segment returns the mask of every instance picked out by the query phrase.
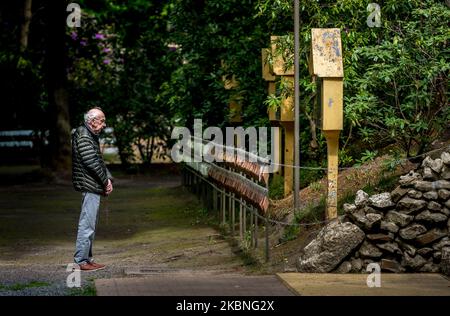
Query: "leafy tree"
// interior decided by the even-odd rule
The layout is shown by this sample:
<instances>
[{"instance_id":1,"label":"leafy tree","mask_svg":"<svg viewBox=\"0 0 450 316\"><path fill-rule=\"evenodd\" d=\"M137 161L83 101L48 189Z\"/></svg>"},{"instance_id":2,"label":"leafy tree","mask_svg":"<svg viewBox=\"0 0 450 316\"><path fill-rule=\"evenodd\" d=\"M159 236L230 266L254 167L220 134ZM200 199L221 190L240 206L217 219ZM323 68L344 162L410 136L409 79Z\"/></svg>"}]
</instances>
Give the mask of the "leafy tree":
<instances>
[{"instance_id":1,"label":"leafy tree","mask_svg":"<svg viewBox=\"0 0 450 316\"><path fill-rule=\"evenodd\" d=\"M136 145L144 163L150 163L155 150L162 145L158 140L166 141L170 134L170 112L158 96L161 84L168 78L175 64L172 51L168 47L166 30L167 26L167 6L164 1L154 2L136 0L126 1L106 2L100 5L86 2L87 9L83 18L84 26L78 33L70 34L72 38L72 58L74 62L71 74L74 94L78 97L74 102L79 104L78 109L85 109L93 105L103 106L109 118L108 122L114 129L121 160L124 165L132 162L133 155L132 144ZM78 110L78 117L82 112Z\"/></svg>"},{"instance_id":2,"label":"leafy tree","mask_svg":"<svg viewBox=\"0 0 450 316\"><path fill-rule=\"evenodd\" d=\"M367 26L366 21L368 16L367 7L368 2L351 0L335 1L301 1L300 9L301 23L300 29L301 53L300 85L302 113L300 117L302 126L309 125L309 129L301 132L313 134L315 127L312 122L315 118L314 104L315 90L312 86L307 67L310 45L310 29L314 27L335 27L341 29L344 67L344 108L345 130L341 135L346 154L346 146L352 139L356 146L349 146L355 155L361 155L361 146L372 149L392 143L397 143L404 148L409 157L414 149L416 154L421 154L444 127L448 126L448 42L449 34L444 21L448 20L449 11L441 1L432 0L422 1L378 1L381 7L381 28ZM293 63L293 46L292 25L293 3L287 0L259 0L257 7L260 16L265 16L272 33L287 34L287 40L280 41L280 50L288 50L287 63ZM312 157L306 141L312 137L301 136L302 157ZM322 157L326 153L318 146Z\"/></svg>"}]
</instances>

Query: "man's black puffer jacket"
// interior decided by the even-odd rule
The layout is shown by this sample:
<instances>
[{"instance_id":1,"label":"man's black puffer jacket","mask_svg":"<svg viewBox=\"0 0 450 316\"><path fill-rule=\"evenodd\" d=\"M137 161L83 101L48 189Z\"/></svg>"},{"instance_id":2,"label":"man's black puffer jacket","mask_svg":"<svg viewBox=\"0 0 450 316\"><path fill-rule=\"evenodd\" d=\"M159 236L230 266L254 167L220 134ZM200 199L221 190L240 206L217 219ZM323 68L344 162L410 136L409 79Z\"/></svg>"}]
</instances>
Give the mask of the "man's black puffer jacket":
<instances>
[{"instance_id":1,"label":"man's black puffer jacket","mask_svg":"<svg viewBox=\"0 0 450 316\"><path fill-rule=\"evenodd\" d=\"M111 178L110 174L103 160L101 155L98 136L91 132L86 126L82 125L75 130L72 135L72 179L75 190L83 192L89 192L104 195L106 186L109 178Z\"/></svg>"}]
</instances>

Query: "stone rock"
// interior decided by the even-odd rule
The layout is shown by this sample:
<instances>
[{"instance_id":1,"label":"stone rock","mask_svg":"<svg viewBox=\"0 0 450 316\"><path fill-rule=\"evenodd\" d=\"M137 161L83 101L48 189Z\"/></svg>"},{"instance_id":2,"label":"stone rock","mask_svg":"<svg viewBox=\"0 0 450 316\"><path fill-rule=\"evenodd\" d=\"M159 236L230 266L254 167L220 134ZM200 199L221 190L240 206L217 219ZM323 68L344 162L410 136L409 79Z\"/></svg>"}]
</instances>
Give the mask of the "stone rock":
<instances>
[{"instance_id":1,"label":"stone rock","mask_svg":"<svg viewBox=\"0 0 450 316\"><path fill-rule=\"evenodd\" d=\"M450 168L446 166L445 165L442 169L442 170L440 175L442 179L446 180L450 180Z\"/></svg>"},{"instance_id":2,"label":"stone rock","mask_svg":"<svg viewBox=\"0 0 450 316\"><path fill-rule=\"evenodd\" d=\"M392 233L387 234L383 234L379 233L377 234L367 234L366 237L370 240L374 242L383 241L387 242L393 240L393 236L394 237Z\"/></svg>"},{"instance_id":3,"label":"stone rock","mask_svg":"<svg viewBox=\"0 0 450 316\"><path fill-rule=\"evenodd\" d=\"M380 225L380 229L388 231L392 233L396 233L398 232L399 228L395 223L388 221L381 221ZM406 216L408 216L409 215L404 215ZM401 214L403 215L405 214Z\"/></svg>"},{"instance_id":4,"label":"stone rock","mask_svg":"<svg viewBox=\"0 0 450 316\"><path fill-rule=\"evenodd\" d=\"M444 205L446 206L444 207L450 208L450 199L446 201Z\"/></svg>"},{"instance_id":5,"label":"stone rock","mask_svg":"<svg viewBox=\"0 0 450 316\"><path fill-rule=\"evenodd\" d=\"M421 167L430 167L433 161L433 160L430 156L426 156L422 161Z\"/></svg>"},{"instance_id":6,"label":"stone rock","mask_svg":"<svg viewBox=\"0 0 450 316\"><path fill-rule=\"evenodd\" d=\"M444 180L438 180L433 182L433 186L438 190L440 189L444 189L449 190L450 188L450 181Z\"/></svg>"},{"instance_id":7,"label":"stone rock","mask_svg":"<svg viewBox=\"0 0 450 316\"><path fill-rule=\"evenodd\" d=\"M437 260L441 260L442 258L442 252L440 251L435 252L433 254L433 258Z\"/></svg>"},{"instance_id":8,"label":"stone rock","mask_svg":"<svg viewBox=\"0 0 450 316\"><path fill-rule=\"evenodd\" d=\"M443 162L442 159L436 158L438 159L431 159L428 155L422 162L422 167L426 168L427 167L431 168L434 172L439 173L440 173L443 166Z\"/></svg>"},{"instance_id":9,"label":"stone rock","mask_svg":"<svg viewBox=\"0 0 450 316\"><path fill-rule=\"evenodd\" d=\"M390 242L382 244L377 244L377 247L381 249L391 253L394 254L402 254L402 252L398 246L398 244L394 242Z\"/></svg>"},{"instance_id":10,"label":"stone rock","mask_svg":"<svg viewBox=\"0 0 450 316\"><path fill-rule=\"evenodd\" d=\"M423 178L424 180L433 181L438 179L438 177L435 172L434 173L430 167L424 167L423 170Z\"/></svg>"},{"instance_id":11,"label":"stone rock","mask_svg":"<svg viewBox=\"0 0 450 316\"><path fill-rule=\"evenodd\" d=\"M414 184L414 188L420 191L424 191L423 192L434 190L435 188L433 185L434 182L422 181L416 181Z\"/></svg>"},{"instance_id":12,"label":"stone rock","mask_svg":"<svg viewBox=\"0 0 450 316\"><path fill-rule=\"evenodd\" d=\"M426 210L415 216L415 220L418 221L423 221L432 222L436 223L445 221L448 219L447 218L444 214L440 213L432 213L428 210Z\"/></svg>"},{"instance_id":13,"label":"stone rock","mask_svg":"<svg viewBox=\"0 0 450 316\"><path fill-rule=\"evenodd\" d=\"M430 192L425 192L423 195L424 198L430 200L437 200L438 198L438 193L435 191L428 191Z\"/></svg>"},{"instance_id":14,"label":"stone rock","mask_svg":"<svg viewBox=\"0 0 450 316\"><path fill-rule=\"evenodd\" d=\"M297 270L300 272L310 272L317 273L330 272L347 256L363 241L365 236L363 231L357 226L349 222L340 224L339 221L333 221L324 227L319 233L316 238L305 247L297 262Z\"/></svg>"},{"instance_id":15,"label":"stone rock","mask_svg":"<svg viewBox=\"0 0 450 316\"><path fill-rule=\"evenodd\" d=\"M352 267L351 263L349 261L345 261L341 263L338 268L333 271L336 273L340 273L344 274L345 273L349 273L351 271Z\"/></svg>"},{"instance_id":16,"label":"stone rock","mask_svg":"<svg viewBox=\"0 0 450 316\"><path fill-rule=\"evenodd\" d=\"M363 264L362 260L358 258L351 260L351 271L349 272L360 272L362 268Z\"/></svg>"},{"instance_id":17,"label":"stone rock","mask_svg":"<svg viewBox=\"0 0 450 316\"><path fill-rule=\"evenodd\" d=\"M449 232L450 230L450 217L449 220L447 221L447 225Z\"/></svg>"},{"instance_id":18,"label":"stone rock","mask_svg":"<svg viewBox=\"0 0 450 316\"><path fill-rule=\"evenodd\" d=\"M356 212L351 215L353 219L354 219L356 224L362 228L368 230L372 229L372 227L380 222L381 222L382 216L382 215L373 213L365 214L361 211L357 212Z\"/></svg>"},{"instance_id":19,"label":"stone rock","mask_svg":"<svg viewBox=\"0 0 450 316\"><path fill-rule=\"evenodd\" d=\"M403 187L411 187L415 185L413 184L417 181L421 180L421 178L420 174L413 171L410 171L409 173L405 175L400 177L399 184Z\"/></svg>"},{"instance_id":20,"label":"stone rock","mask_svg":"<svg viewBox=\"0 0 450 316\"><path fill-rule=\"evenodd\" d=\"M419 255L412 257L405 253L402 259L402 266L411 268L414 270L418 270L428 262L421 256Z\"/></svg>"},{"instance_id":21,"label":"stone rock","mask_svg":"<svg viewBox=\"0 0 450 316\"><path fill-rule=\"evenodd\" d=\"M449 190L441 189L439 190L438 191L438 195L440 199L445 200L449 199L450 197L450 192Z\"/></svg>"},{"instance_id":22,"label":"stone rock","mask_svg":"<svg viewBox=\"0 0 450 316\"><path fill-rule=\"evenodd\" d=\"M355 201L354 205L355 204L358 207L366 205L368 201L369 195L365 192L362 190L358 190L356 194Z\"/></svg>"},{"instance_id":23,"label":"stone rock","mask_svg":"<svg viewBox=\"0 0 450 316\"><path fill-rule=\"evenodd\" d=\"M396 203L406 194L410 191L408 188L402 188L401 186L397 186L391 193L391 200L395 203Z\"/></svg>"},{"instance_id":24,"label":"stone rock","mask_svg":"<svg viewBox=\"0 0 450 316\"><path fill-rule=\"evenodd\" d=\"M369 206L365 206L363 209L364 213L367 214L371 213L375 214L379 214L383 216L384 214L382 210L375 209Z\"/></svg>"},{"instance_id":25,"label":"stone rock","mask_svg":"<svg viewBox=\"0 0 450 316\"><path fill-rule=\"evenodd\" d=\"M431 164L430 167L434 172L439 173L440 173L443 167L443 161L441 159L437 158L438 159L434 159Z\"/></svg>"},{"instance_id":26,"label":"stone rock","mask_svg":"<svg viewBox=\"0 0 450 316\"><path fill-rule=\"evenodd\" d=\"M438 273L440 268L438 265L432 262L427 262L424 266L419 269L420 272L431 273Z\"/></svg>"},{"instance_id":27,"label":"stone rock","mask_svg":"<svg viewBox=\"0 0 450 316\"><path fill-rule=\"evenodd\" d=\"M450 210L448 208L444 207L440 210L440 212L448 217L450 216Z\"/></svg>"},{"instance_id":28,"label":"stone rock","mask_svg":"<svg viewBox=\"0 0 450 316\"><path fill-rule=\"evenodd\" d=\"M427 206L428 209L431 210L436 211L440 211L442 207L440 204L434 201L430 201Z\"/></svg>"},{"instance_id":29,"label":"stone rock","mask_svg":"<svg viewBox=\"0 0 450 316\"><path fill-rule=\"evenodd\" d=\"M364 242L360 248L359 251L361 257L368 258L378 258L382 256L382 253L377 247L366 241L364 241Z\"/></svg>"},{"instance_id":30,"label":"stone rock","mask_svg":"<svg viewBox=\"0 0 450 316\"><path fill-rule=\"evenodd\" d=\"M426 232L427 230L423 225L417 224L413 224L409 226L400 230L399 233L399 234L402 238L406 240L410 240L415 238L420 235Z\"/></svg>"},{"instance_id":31,"label":"stone rock","mask_svg":"<svg viewBox=\"0 0 450 316\"><path fill-rule=\"evenodd\" d=\"M390 193L386 192L383 193L374 195L372 195L369 199L369 204L375 208L379 209L384 210L391 208L395 206L396 205L392 202Z\"/></svg>"},{"instance_id":32,"label":"stone rock","mask_svg":"<svg viewBox=\"0 0 450 316\"><path fill-rule=\"evenodd\" d=\"M415 199L419 199L422 198L423 194L422 192L414 190L410 190L409 192L408 190L408 196Z\"/></svg>"},{"instance_id":33,"label":"stone rock","mask_svg":"<svg viewBox=\"0 0 450 316\"><path fill-rule=\"evenodd\" d=\"M346 214L350 214L356 211L357 209L357 207L353 204L345 203L343 206L344 211Z\"/></svg>"},{"instance_id":34,"label":"stone rock","mask_svg":"<svg viewBox=\"0 0 450 316\"><path fill-rule=\"evenodd\" d=\"M450 247L450 238L448 237L444 237L438 242L434 244L433 243L433 248L435 251L439 251L443 249L442 248L446 247Z\"/></svg>"},{"instance_id":35,"label":"stone rock","mask_svg":"<svg viewBox=\"0 0 450 316\"><path fill-rule=\"evenodd\" d=\"M398 211L389 211L386 215L386 219L391 222L398 226L403 227L407 226L414 218L413 216L397 212Z\"/></svg>"},{"instance_id":36,"label":"stone rock","mask_svg":"<svg viewBox=\"0 0 450 316\"><path fill-rule=\"evenodd\" d=\"M427 245L446 236L448 234L446 229L441 229L435 228L427 232L416 237L416 242L420 245Z\"/></svg>"},{"instance_id":37,"label":"stone rock","mask_svg":"<svg viewBox=\"0 0 450 316\"><path fill-rule=\"evenodd\" d=\"M440 211L442 208L442 206L438 203L434 201L430 201L427 206L428 209L431 210L436 211Z\"/></svg>"},{"instance_id":38,"label":"stone rock","mask_svg":"<svg viewBox=\"0 0 450 316\"><path fill-rule=\"evenodd\" d=\"M368 230L372 229L373 226L380 223L383 216L379 214L370 213L365 216L367 220L365 224L365 228Z\"/></svg>"},{"instance_id":39,"label":"stone rock","mask_svg":"<svg viewBox=\"0 0 450 316\"><path fill-rule=\"evenodd\" d=\"M385 271L388 271L396 273L404 272L405 270L396 260L384 259L382 259L381 262L381 269Z\"/></svg>"},{"instance_id":40,"label":"stone rock","mask_svg":"<svg viewBox=\"0 0 450 316\"><path fill-rule=\"evenodd\" d=\"M411 256L415 256L416 252L416 248L413 246L409 244L408 244L400 239L401 238L396 238L396 240L395 240L399 245L402 250L407 253Z\"/></svg>"},{"instance_id":41,"label":"stone rock","mask_svg":"<svg viewBox=\"0 0 450 316\"><path fill-rule=\"evenodd\" d=\"M442 160L444 164L449 165L450 165L450 153L446 152L443 152L441 155L441 160Z\"/></svg>"},{"instance_id":42,"label":"stone rock","mask_svg":"<svg viewBox=\"0 0 450 316\"><path fill-rule=\"evenodd\" d=\"M432 254L433 250L432 248L426 247L424 248L422 248L418 250L417 251L418 254L424 257L426 257Z\"/></svg>"},{"instance_id":43,"label":"stone rock","mask_svg":"<svg viewBox=\"0 0 450 316\"><path fill-rule=\"evenodd\" d=\"M400 200L397 204L397 209L401 211L403 213L408 214L416 212L426 207L427 203L426 201L413 199L408 197L404 197L404 198Z\"/></svg>"},{"instance_id":44,"label":"stone rock","mask_svg":"<svg viewBox=\"0 0 450 316\"><path fill-rule=\"evenodd\" d=\"M444 274L448 276L450 276L450 247L446 247L442 249L440 267L440 271Z\"/></svg>"}]
</instances>

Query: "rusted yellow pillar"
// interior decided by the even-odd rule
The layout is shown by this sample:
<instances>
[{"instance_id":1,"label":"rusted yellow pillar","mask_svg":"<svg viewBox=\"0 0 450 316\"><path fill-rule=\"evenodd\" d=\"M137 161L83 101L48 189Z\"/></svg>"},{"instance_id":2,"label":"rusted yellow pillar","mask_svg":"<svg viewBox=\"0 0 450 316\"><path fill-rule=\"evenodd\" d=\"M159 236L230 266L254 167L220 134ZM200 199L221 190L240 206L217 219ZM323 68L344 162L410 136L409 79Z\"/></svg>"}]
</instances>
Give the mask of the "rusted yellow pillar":
<instances>
[{"instance_id":1,"label":"rusted yellow pillar","mask_svg":"<svg viewBox=\"0 0 450 316\"><path fill-rule=\"evenodd\" d=\"M312 43L310 71L318 80L320 91L319 105L321 114L320 117L321 121L319 125L327 141L328 178L326 219L332 219L337 217L338 168L339 135L343 127L343 74L342 51L340 33L340 29L312 29Z\"/></svg>"},{"instance_id":2,"label":"rusted yellow pillar","mask_svg":"<svg viewBox=\"0 0 450 316\"><path fill-rule=\"evenodd\" d=\"M289 195L293 190L293 182L294 170L292 167L294 164L294 122L286 121L282 121L281 124L283 126L285 134L284 141L284 165L286 165L284 168L284 192L285 196Z\"/></svg>"}]
</instances>

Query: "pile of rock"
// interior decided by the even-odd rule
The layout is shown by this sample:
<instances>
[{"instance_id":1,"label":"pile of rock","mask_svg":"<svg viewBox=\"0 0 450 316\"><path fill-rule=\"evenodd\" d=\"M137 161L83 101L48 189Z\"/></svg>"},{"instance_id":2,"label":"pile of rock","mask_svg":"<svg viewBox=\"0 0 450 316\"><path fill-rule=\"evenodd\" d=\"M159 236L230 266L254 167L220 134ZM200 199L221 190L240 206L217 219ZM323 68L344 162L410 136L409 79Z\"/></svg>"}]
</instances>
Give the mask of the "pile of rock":
<instances>
[{"instance_id":1,"label":"pile of rock","mask_svg":"<svg viewBox=\"0 0 450 316\"><path fill-rule=\"evenodd\" d=\"M382 270L394 272L442 272L448 274L450 257L450 154L445 152L437 159L425 158L419 170L413 171L401 177L397 188L390 193L383 193L371 196L361 190L357 192L354 204L344 204L345 215L326 226L312 242L305 247L296 266L300 272L365 272L368 264L374 262L379 263Z\"/></svg>"}]
</instances>

